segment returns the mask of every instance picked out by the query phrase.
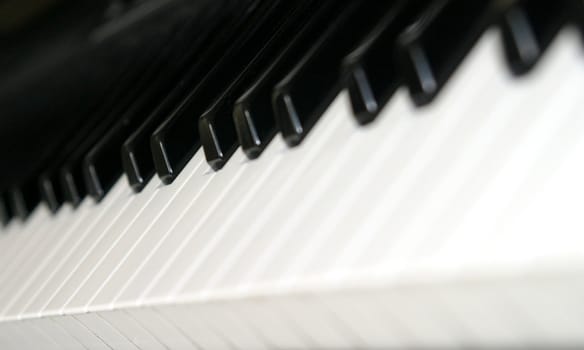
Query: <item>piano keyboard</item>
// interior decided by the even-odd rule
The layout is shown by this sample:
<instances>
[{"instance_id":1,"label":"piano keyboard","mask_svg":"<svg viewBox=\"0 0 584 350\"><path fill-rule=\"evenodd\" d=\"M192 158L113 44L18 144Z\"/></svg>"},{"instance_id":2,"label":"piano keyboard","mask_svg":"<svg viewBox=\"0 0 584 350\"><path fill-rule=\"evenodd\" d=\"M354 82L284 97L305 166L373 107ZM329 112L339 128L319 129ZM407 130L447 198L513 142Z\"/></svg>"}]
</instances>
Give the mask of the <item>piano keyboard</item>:
<instances>
[{"instance_id":1,"label":"piano keyboard","mask_svg":"<svg viewBox=\"0 0 584 350\"><path fill-rule=\"evenodd\" d=\"M444 72L424 72L424 57L419 45L430 45L433 36L418 37L414 26L400 39L411 44L405 53L415 65L406 80L407 86L382 84L364 74L375 72L374 39L341 62L348 73L345 89L330 88L329 104L309 99L302 89L311 89L301 77L332 58L340 48L327 44L319 55L308 56L273 96L280 119L255 135L244 136L241 129L213 134L214 116L207 113L198 126L211 132L191 156L188 149L177 158L153 158L158 175L161 161L166 162L166 176L116 178L111 188L88 185L88 192L100 200L80 197L77 207L67 201L53 214L50 205L37 205L25 220L10 220L0 233L0 349L184 349L365 348L551 347L583 345L584 251L582 209L584 165L584 128L582 90L584 83L584 59L581 33L574 27L557 24L540 14L543 31L541 42L509 47L518 34L516 18L484 32L475 27L477 40L468 54L451 42L452 57L425 56L444 62ZM218 111L224 103L241 107L235 128L252 123L246 102L228 94L217 100ZM26 202L20 209L6 201L7 210L26 212ZM371 16L372 10L353 4L356 9ZM235 136L235 144L224 141Z\"/></svg>"}]
</instances>

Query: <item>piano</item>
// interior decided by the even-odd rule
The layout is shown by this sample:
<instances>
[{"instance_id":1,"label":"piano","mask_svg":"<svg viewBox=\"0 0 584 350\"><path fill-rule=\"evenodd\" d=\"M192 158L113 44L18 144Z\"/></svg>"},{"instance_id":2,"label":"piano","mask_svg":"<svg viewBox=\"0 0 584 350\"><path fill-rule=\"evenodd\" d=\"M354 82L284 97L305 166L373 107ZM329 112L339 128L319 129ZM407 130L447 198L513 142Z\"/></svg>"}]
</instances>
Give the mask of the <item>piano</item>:
<instances>
[{"instance_id":1,"label":"piano","mask_svg":"<svg viewBox=\"0 0 584 350\"><path fill-rule=\"evenodd\" d=\"M433 0L358 1L178 0L7 0L0 2L0 221L0 349L249 349L556 348L584 346L584 2L577 0Z\"/></svg>"}]
</instances>

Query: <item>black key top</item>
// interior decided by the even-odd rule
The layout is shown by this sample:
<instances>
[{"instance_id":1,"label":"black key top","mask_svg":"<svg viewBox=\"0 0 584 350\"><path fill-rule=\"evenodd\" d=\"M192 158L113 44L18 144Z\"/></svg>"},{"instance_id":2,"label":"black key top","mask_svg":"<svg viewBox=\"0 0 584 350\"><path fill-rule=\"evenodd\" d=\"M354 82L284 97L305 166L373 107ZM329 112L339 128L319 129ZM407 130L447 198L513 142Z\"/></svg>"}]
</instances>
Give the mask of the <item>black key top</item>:
<instances>
[{"instance_id":1,"label":"black key top","mask_svg":"<svg viewBox=\"0 0 584 350\"><path fill-rule=\"evenodd\" d=\"M381 1L374 2L352 2L335 18L330 27L285 78L274 88L273 97L274 110L281 132L286 142L290 147L299 144L333 100L341 89L340 67L343 58L350 52L393 5L393 2Z\"/></svg>"},{"instance_id":2,"label":"black key top","mask_svg":"<svg viewBox=\"0 0 584 350\"><path fill-rule=\"evenodd\" d=\"M297 33L305 19L310 14L314 11L314 6L298 6L291 9L287 15L279 18L274 17L274 22L268 26L269 31L275 31L274 35L266 41L266 45L258 50L256 55L227 88L214 101L209 109L199 118L199 126L200 138L207 161L214 170L218 170L223 167L226 162L238 147L238 140L233 118L233 106L236 99L240 96L242 92L250 86L273 60L276 55L281 52L292 36Z\"/></svg>"},{"instance_id":3,"label":"black key top","mask_svg":"<svg viewBox=\"0 0 584 350\"><path fill-rule=\"evenodd\" d=\"M4 193L0 193L0 223L5 226L9 223L13 216L13 215L9 202L8 196Z\"/></svg>"},{"instance_id":4,"label":"black key top","mask_svg":"<svg viewBox=\"0 0 584 350\"><path fill-rule=\"evenodd\" d=\"M248 26L242 29L240 35L233 40L232 44L212 69L182 101L172 113L154 132L151 139L151 147L156 170L162 181L167 184L172 182L200 146L198 127L198 118L209 106L212 102L233 80L262 47L271 34L271 22L287 13L289 7L294 5L290 2L282 1L280 2L264 2L248 22Z\"/></svg>"},{"instance_id":5,"label":"black key top","mask_svg":"<svg viewBox=\"0 0 584 350\"><path fill-rule=\"evenodd\" d=\"M126 77L123 73L122 75L113 80L113 85L110 86L110 93L100 98L96 98L95 104L84 106L80 113L89 115L84 118L84 122L68 140L63 142L59 148L59 152L51 160L49 166L44 169L38 177L38 185L41 196L47 205L51 212L56 213L65 200L65 190L60 179L60 170L68 159L83 143L96 127L102 120L102 114L110 107L117 97L120 92L116 92L114 87L122 85ZM97 113L90 112L98 109Z\"/></svg>"},{"instance_id":6,"label":"black key top","mask_svg":"<svg viewBox=\"0 0 584 350\"><path fill-rule=\"evenodd\" d=\"M102 121L96 125L90 132L86 134L84 140L79 143L74 151L67 155L67 159L62 163L58 170L58 175L60 184L64 199L69 202L76 208L87 194L87 189L82 169L85 156L115 122L117 112L115 108L111 115L106 115ZM46 182L51 180L52 171L41 179ZM51 189L47 185L43 185L46 190ZM46 196L51 196L49 192Z\"/></svg>"},{"instance_id":7,"label":"black key top","mask_svg":"<svg viewBox=\"0 0 584 350\"><path fill-rule=\"evenodd\" d=\"M213 35L200 35L204 39L199 46L204 49L199 50L199 57L192 66L188 68L178 77L174 86L140 126L127 139L122 146L121 156L123 167L133 191L140 192L155 172L153 157L150 145L151 136L160 124L182 100L190 89L194 87L223 55L233 40L237 31L245 24L249 16L236 15L231 18L227 18L206 29ZM234 13L239 12L236 8Z\"/></svg>"},{"instance_id":8,"label":"black key top","mask_svg":"<svg viewBox=\"0 0 584 350\"><path fill-rule=\"evenodd\" d=\"M211 37L216 40L219 19L212 15L212 20L204 21L204 14L199 14L198 20L191 20L181 27L169 41L150 71L146 75L141 93L124 113L119 121L114 126L86 156L84 162L84 171L86 183L90 193L97 201L101 200L123 172L123 164L120 158L120 150L127 139L159 105L176 85L193 61L199 57ZM221 15L221 19L226 19L231 12ZM235 7L229 11L235 11L239 7ZM148 143L144 149L149 150ZM238 12L237 16L241 17Z\"/></svg>"},{"instance_id":9,"label":"black key top","mask_svg":"<svg viewBox=\"0 0 584 350\"><path fill-rule=\"evenodd\" d=\"M82 167L83 175L88 194L92 196L97 202L101 201L107 192L112 188L116 181L122 173L122 166L119 152L120 146L124 141L127 133L125 129L126 125L117 123L106 133L104 137L97 142L87 154L83 160Z\"/></svg>"},{"instance_id":10,"label":"black key top","mask_svg":"<svg viewBox=\"0 0 584 350\"><path fill-rule=\"evenodd\" d=\"M400 72L395 60L396 54L396 48L395 44L398 36L419 14L429 6L430 2L422 1L403 0L397 2L374 29L370 32L362 43L343 60L343 73L355 117L360 124L365 124L373 121L381 109L391 97L402 82Z\"/></svg>"},{"instance_id":11,"label":"black key top","mask_svg":"<svg viewBox=\"0 0 584 350\"><path fill-rule=\"evenodd\" d=\"M536 64L559 31L569 20L573 13L575 1L569 0L545 1L533 0L529 1L519 1L515 3L505 12L501 21L502 37L507 61L512 72L516 75L522 75L530 71Z\"/></svg>"},{"instance_id":12,"label":"black key top","mask_svg":"<svg viewBox=\"0 0 584 350\"><path fill-rule=\"evenodd\" d=\"M65 201L64 192L61 182L56 176L57 174L53 172L47 172L42 174L39 178L38 183L40 193L42 198L51 212L56 213Z\"/></svg>"},{"instance_id":13,"label":"black key top","mask_svg":"<svg viewBox=\"0 0 584 350\"><path fill-rule=\"evenodd\" d=\"M399 53L400 68L413 100L418 105L423 105L431 102L490 23L494 22L496 13L494 4L490 1L482 0L477 1L459 0L442 0L432 2L427 10L422 13L400 36L398 40L400 48Z\"/></svg>"},{"instance_id":14,"label":"black key top","mask_svg":"<svg viewBox=\"0 0 584 350\"><path fill-rule=\"evenodd\" d=\"M233 116L239 141L243 150L249 159L253 159L258 157L277 132L276 118L273 111L271 98L273 87L299 62L302 57L329 26L330 18L346 4L337 0L319 2L319 7L293 38L290 43L249 89L242 94L235 103Z\"/></svg>"},{"instance_id":15,"label":"black key top","mask_svg":"<svg viewBox=\"0 0 584 350\"><path fill-rule=\"evenodd\" d=\"M143 118L149 114L170 87L173 79L177 73L178 67L173 69L172 65L179 65L179 58L172 55L172 51L178 49L173 46L177 43L170 41L160 55L133 88L140 91L140 95L136 97L122 114L119 119L91 149L85 156L83 163L83 171L85 182L88 192L96 201L100 201L113 186L123 171L122 162L120 156L120 150L124 142L128 137L139 125ZM192 44L196 46L196 38Z\"/></svg>"},{"instance_id":16,"label":"black key top","mask_svg":"<svg viewBox=\"0 0 584 350\"><path fill-rule=\"evenodd\" d=\"M35 179L29 179L21 184L13 187L9 191L9 199L11 208L15 216L24 221L32 212L40 202L40 194Z\"/></svg>"},{"instance_id":17,"label":"black key top","mask_svg":"<svg viewBox=\"0 0 584 350\"><path fill-rule=\"evenodd\" d=\"M93 147L111 129L140 93L140 87L146 83L145 72L152 68L154 54L151 54L147 64L143 65L129 72L125 75L123 80L112 93L112 97L96 112L94 118L99 121L89 129L79 144L76 144L72 152L66 156L66 159L59 168L59 177L64 194L64 198L68 201L75 207L79 205L87 193L87 189L84 177L84 173L82 169L84 158Z\"/></svg>"}]
</instances>

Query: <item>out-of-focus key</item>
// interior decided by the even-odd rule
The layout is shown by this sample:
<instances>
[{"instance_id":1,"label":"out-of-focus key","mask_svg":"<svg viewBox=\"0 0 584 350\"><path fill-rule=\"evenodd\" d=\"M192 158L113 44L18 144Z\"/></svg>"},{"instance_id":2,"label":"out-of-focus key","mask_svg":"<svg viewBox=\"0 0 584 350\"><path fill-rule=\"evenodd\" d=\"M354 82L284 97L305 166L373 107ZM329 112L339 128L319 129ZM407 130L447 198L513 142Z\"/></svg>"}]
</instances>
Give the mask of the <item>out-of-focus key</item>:
<instances>
[{"instance_id":1,"label":"out-of-focus key","mask_svg":"<svg viewBox=\"0 0 584 350\"><path fill-rule=\"evenodd\" d=\"M233 40L232 44L221 58L195 88L191 90L176 109L172 113L154 132L151 139L151 146L155 167L158 175L164 183L171 183L196 151L200 145L198 125L201 114L207 110L216 97L227 88L263 46L273 30L269 25L277 18L287 12L286 8L294 7L294 4L285 2L264 2L249 20L247 24Z\"/></svg>"},{"instance_id":2,"label":"out-of-focus key","mask_svg":"<svg viewBox=\"0 0 584 350\"><path fill-rule=\"evenodd\" d=\"M277 132L277 126L271 100L273 87L286 75L318 39L327 28L331 17L332 17L347 4L336 0L319 2L318 7L303 26L293 38L285 49L275 58L273 62L255 82L239 97L234 106L233 116L239 141L242 149L248 158L253 159L258 157Z\"/></svg>"},{"instance_id":3,"label":"out-of-focus key","mask_svg":"<svg viewBox=\"0 0 584 350\"><path fill-rule=\"evenodd\" d=\"M273 94L273 106L280 130L286 142L290 147L299 144L314 125L341 89L341 79L340 71L342 59L353 49L393 5L394 2L351 2L331 23L329 28L302 58L292 70L275 86Z\"/></svg>"},{"instance_id":4,"label":"out-of-focus key","mask_svg":"<svg viewBox=\"0 0 584 350\"><path fill-rule=\"evenodd\" d=\"M8 198L5 193L0 193L0 223L3 225L7 225L10 221L11 220L13 215L8 201Z\"/></svg>"},{"instance_id":5,"label":"out-of-focus key","mask_svg":"<svg viewBox=\"0 0 584 350\"><path fill-rule=\"evenodd\" d=\"M262 38L266 43L232 83L215 99L210 108L200 117L199 126L200 137L207 161L214 170L219 170L231 156L238 146L238 139L233 118L233 109L234 101L240 96L242 92L250 86L285 46L289 40L301 27L306 17L313 11L315 7L303 5L290 8L286 16L275 18L273 23L266 23L266 27L273 30L272 38Z\"/></svg>"},{"instance_id":6,"label":"out-of-focus key","mask_svg":"<svg viewBox=\"0 0 584 350\"><path fill-rule=\"evenodd\" d=\"M204 38L199 45L191 44L205 49L198 51L197 58L193 64L183 72L161 102L149 114L145 120L127 139L122 146L121 155L124 171L133 190L137 192L141 191L155 173L155 167L150 144L150 139L152 135L161 124L181 102L191 89L195 87L209 70L211 70L214 64L219 61L233 41L236 34L246 22L248 16L237 16L227 18L218 22L215 27L206 28L210 35L201 34L200 37Z\"/></svg>"},{"instance_id":7,"label":"out-of-focus key","mask_svg":"<svg viewBox=\"0 0 584 350\"><path fill-rule=\"evenodd\" d=\"M79 125L74 134L68 140L64 140L59 148L58 152L51 160L48 166L41 170L38 176L38 185L41 196L49 208L51 212L56 213L66 199L63 183L60 178L60 173L61 169L70 158L84 143L89 136L103 120L104 116L112 109L115 103L123 94L127 83L135 73L132 69L127 69L114 79L107 92L95 100L94 105L84 105L81 111L75 112L87 116L83 118L82 125Z\"/></svg>"},{"instance_id":8,"label":"out-of-focus key","mask_svg":"<svg viewBox=\"0 0 584 350\"><path fill-rule=\"evenodd\" d=\"M517 75L525 74L534 67L562 27L567 23L574 12L577 1L567 0L548 1L528 0L524 0L514 3L504 14L501 21L502 36L505 54L511 71Z\"/></svg>"},{"instance_id":9,"label":"out-of-focus key","mask_svg":"<svg viewBox=\"0 0 584 350\"><path fill-rule=\"evenodd\" d=\"M80 143L76 145L72 153L68 155L59 168L58 174L64 194L64 198L68 201L75 207L79 205L87 193L87 190L82 168L84 159L88 152L94 147L119 119L127 108L139 94L139 89L136 89L136 84L142 80L144 71L152 62L151 58L144 69L136 69L125 76L123 81L118 86L111 99L101 108L95 112L99 121L84 136Z\"/></svg>"},{"instance_id":10,"label":"out-of-focus key","mask_svg":"<svg viewBox=\"0 0 584 350\"><path fill-rule=\"evenodd\" d=\"M11 210L13 211L14 215L22 220L25 220L40 202L40 194L36 185L36 181L33 178L11 188L9 192Z\"/></svg>"},{"instance_id":11,"label":"out-of-focus key","mask_svg":"<svg viewBox=\"0 0 584 350\"><path fill-rule=\"evenodd\" d=\"M343 74L350 98L354 115L360 124L365 124L372 121L398 88L402 81L399 69L395 61L396 51L395 43L398 36L413 19L429 6L429 1L413 1L403 0L396 3L379 23L355 50L346 57L343 63Z\"/></svg>"},{"instance_id":12,"label":"out-of-focus key","mask_svg":"<svg viewBox=\"0 0 584 350\"><path fill-rule=\"evenodd\" d=\"M443 0L432 2L429 7L399 36L399 56L400 68L413 100L418 105L424 105L432 101L490 23L496 19L497 9L493 2L485 0L474 1L460 0Z\"/></svg>"}]
</instances>

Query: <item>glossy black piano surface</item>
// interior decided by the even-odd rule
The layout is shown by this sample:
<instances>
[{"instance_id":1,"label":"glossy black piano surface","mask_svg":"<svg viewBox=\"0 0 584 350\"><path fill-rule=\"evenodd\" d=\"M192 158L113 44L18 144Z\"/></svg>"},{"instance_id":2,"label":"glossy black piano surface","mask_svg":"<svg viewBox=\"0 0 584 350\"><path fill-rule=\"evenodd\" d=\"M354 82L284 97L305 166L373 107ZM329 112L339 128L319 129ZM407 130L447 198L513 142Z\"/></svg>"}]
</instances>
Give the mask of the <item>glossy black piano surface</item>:
<instances>
[{"instance_id":1,"label":"glossy black piano surface","mask_svg":"<svg viewBox=\"0 0 584 350\"><path fill-rule=\"evenodd\" d=\"M169 185L201 146L212 169L219 171L239 146L250 159L257 158L275 135L280 133L291 148L301 142L340 90L348 89L357 123L370 124L400 86L408 87L413 102L420 107L430 104L484 31L493 27L499 28L510 70L519 77L530 72L562 27L575 26L583 30L583 2L574 0L467 1L463 0L409 1L371 1L305 0L293 1L243 0L123 0L99 2L84 0L0 1L0 198L0 219L5 223L16 217L25 218L42 201L55 213L66 201L75 206L89 195L100 201L123 174L137 193L156 174Z\"/></svg>"}]
</instances>

